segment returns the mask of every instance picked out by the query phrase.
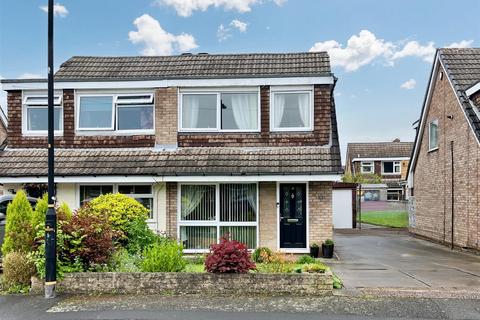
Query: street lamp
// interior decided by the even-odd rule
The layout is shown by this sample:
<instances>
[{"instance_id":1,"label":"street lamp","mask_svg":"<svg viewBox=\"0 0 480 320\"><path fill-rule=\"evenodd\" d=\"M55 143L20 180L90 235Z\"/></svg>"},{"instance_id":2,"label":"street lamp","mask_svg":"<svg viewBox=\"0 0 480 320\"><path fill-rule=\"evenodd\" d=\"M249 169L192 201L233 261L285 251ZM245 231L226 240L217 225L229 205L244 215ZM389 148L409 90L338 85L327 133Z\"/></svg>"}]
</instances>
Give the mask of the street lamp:
<instances>
[{"instance_id":1,"label":"street lamp","mask_svg":"<svg viewBox=\"0 0 480 320\"><path fill-rule=\"evenodd\" d=\"M54 91L53 66L53 35L54 9L53 0L49 0L48 3L48 209L46 214L45 231L45 266L46 270L45 285L45 298L55 298L56 276L56 222L55 201L54 178Z\"/></svg>"}]
</instances>

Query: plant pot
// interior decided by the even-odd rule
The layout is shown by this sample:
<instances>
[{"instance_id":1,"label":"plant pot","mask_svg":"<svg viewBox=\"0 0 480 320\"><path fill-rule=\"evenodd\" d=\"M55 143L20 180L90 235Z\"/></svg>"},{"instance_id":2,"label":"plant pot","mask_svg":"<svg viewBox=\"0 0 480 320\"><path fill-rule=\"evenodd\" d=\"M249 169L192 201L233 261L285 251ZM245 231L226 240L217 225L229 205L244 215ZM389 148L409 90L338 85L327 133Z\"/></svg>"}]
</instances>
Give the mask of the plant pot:
<instances>
[{"instance_id":1,"label":"plant pot","mask_svg":"<svg viewBox=\"0 0 480 320\"><path fill-rule=\"evenodd\" d=\"M322 244L322 256L325 258L332 258L333 256L334 248L334 244Z\"/></svg>"},{"instance_id":2,"label":"plant pot","mask_svg":"<svg viewBox=\"0 0 480 320\"><path fill-rule=\"evenodd\" d=\"M310 247L310 256L314 258L318 258L319 254L319 247Z\"/></svg>"}]
</instances>

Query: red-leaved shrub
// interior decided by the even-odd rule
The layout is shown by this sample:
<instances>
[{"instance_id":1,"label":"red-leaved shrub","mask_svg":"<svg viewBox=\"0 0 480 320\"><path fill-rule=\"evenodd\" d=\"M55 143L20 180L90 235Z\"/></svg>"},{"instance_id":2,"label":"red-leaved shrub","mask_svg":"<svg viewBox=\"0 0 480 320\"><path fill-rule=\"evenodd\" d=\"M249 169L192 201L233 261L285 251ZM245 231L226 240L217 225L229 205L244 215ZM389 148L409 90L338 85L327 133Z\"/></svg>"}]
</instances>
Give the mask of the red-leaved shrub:
<instances>
[{"instance_id":1,"label":"red-leaved shrub","mask_svg":"<svg viewBox=\"0 0 480 320\"><path fill-rule=\"evenodd\" d=\"M229 240L228 236L223 236L219 244L211 244L210 251L205 260L205 267L208 273L245 273L256 268L256 265L252 261L246 245L240 242L233 240Z\"/></svg>"}]
</instances>

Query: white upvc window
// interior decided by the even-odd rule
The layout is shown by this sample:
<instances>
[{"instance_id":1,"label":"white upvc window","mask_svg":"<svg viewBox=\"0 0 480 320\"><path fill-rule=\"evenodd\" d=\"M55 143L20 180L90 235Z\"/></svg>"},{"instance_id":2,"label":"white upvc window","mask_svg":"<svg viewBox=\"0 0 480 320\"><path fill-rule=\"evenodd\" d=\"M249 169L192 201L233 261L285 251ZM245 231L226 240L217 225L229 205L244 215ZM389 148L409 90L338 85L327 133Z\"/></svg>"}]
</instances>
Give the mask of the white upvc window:
<instances>
[{"instance_id":1,"label":"white upvc window","mask_svg":"<svg viewBox=\"0 0 480 320\"><path fill-rule=\"evenodd\" d=\"M79 186L79 206L81 206L101 195L111 193L119 193L124 194L136 200L149 210L148 216L148 220L154 219L153 213L154 207L154 202L153 189L152 185L148 184L88 184Z\"/></svg>"},{"instance_id":2,"label":"white upvc window","mask_svg":"<svg viewBox=\"0 0 480 320\"><path fill-rule=\"evenodd\" d=\"M270 127L272 131L313 131L313 125L314 113L313 108L313 88L311 87L290 88L286 87L271 87L270 108Z\"/></svg>"},{"instance_id":3,"label":"white upvc window","mask_svg":"<svg viewBox=\"0 0 480 320\"><path fill-rule=\"evenodd\" d=\"M362 161L361 164L361 173L373 173L374 171L374 162L366 162Z\"/></svg>"},{"instance_id":4,"label":"white upvc window","mask_svg":"<svg viewBox=\"0 0 480 320\"><path fill-rule=\"evenodd\" d=\"M438 139L438 120L434 120L429 123L429 151L437 150L439 146Z\"/></svg>"},{"instance_id":5,"label":"white upvc window","mask_svg":"<svg viewBox=\"0 0 480 320\"><path fill-rule=\"evenodd\" d=\"M116 131L122 133L154 133L154 109L153 94L148 93L122 94L105 94L78 94L77 102L77 129L81 131Z\"/></svg>"},{"instance_id":6,"label":"white upvc window","mask_svg":"<svg viewBox=\"0 0 480 320\"><path fill-rule=\"evenodd\" d=\"M382 164L382 174L400 174L401 170L401 162L399 161L383 161Z\"/></svg>"},{"instance_id":7,"label":"white upvc window","mask_svg":"<svg viewBox=\"0 0 480 320\"><path fill-rule=\"evenodd\" d=\"M255 249L258 241L258 185L254 183L235 183L223 184L181 184L178 193L179 204L178 209L178 234L186 252L200 252L208 250L210 245L219 242L222 237L228 234L231 239L245 243L249 249Z\"/></svg>"},{"instance_id":8,"label":"white upvc window","mask_svg":"<svg viewBox=\"0 0 480 320\"><path fill-rule=\"evenodd\" d=\"M260 105L258 88L253 89L249 88L241 90L239 89L232 90L228 89L208 90L185 90L180 92L179 107L179 125L180 131L185 131L213 132L217 131L224 132L258 132L260 129Z\"/></svg>"},{"instance_id":9,"label":"white upvc window","mask_svg":"<svg viewBox=\"0 0 480 320\"><path fill-rule=\"evenodd\" d=\"M48 131L48 96L45 94L25 94L23 98L23 103L22 130L24 135L47 135ZM54 135L61 135L63 131L63 117L62 94L54 94Z\"/></svg>"}]
</instances>

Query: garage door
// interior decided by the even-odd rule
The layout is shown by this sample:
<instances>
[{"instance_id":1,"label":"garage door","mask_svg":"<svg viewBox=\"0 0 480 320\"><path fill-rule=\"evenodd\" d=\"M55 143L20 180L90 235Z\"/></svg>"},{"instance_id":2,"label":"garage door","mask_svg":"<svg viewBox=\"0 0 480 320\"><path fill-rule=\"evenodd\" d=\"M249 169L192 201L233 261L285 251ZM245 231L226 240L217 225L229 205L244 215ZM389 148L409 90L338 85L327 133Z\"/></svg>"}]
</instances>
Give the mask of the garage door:
<instances>
[{"instance_id":1,"label":"garage door","mask_svg":"<svg viewBox=\"0 0 480 320\"><path fill-rule=\"evenodd\" d=\"M334 189L332 197L333 207L333 225L335 229L344 228L352 228L352 189Z\"/></svg>"}]
</instances>

